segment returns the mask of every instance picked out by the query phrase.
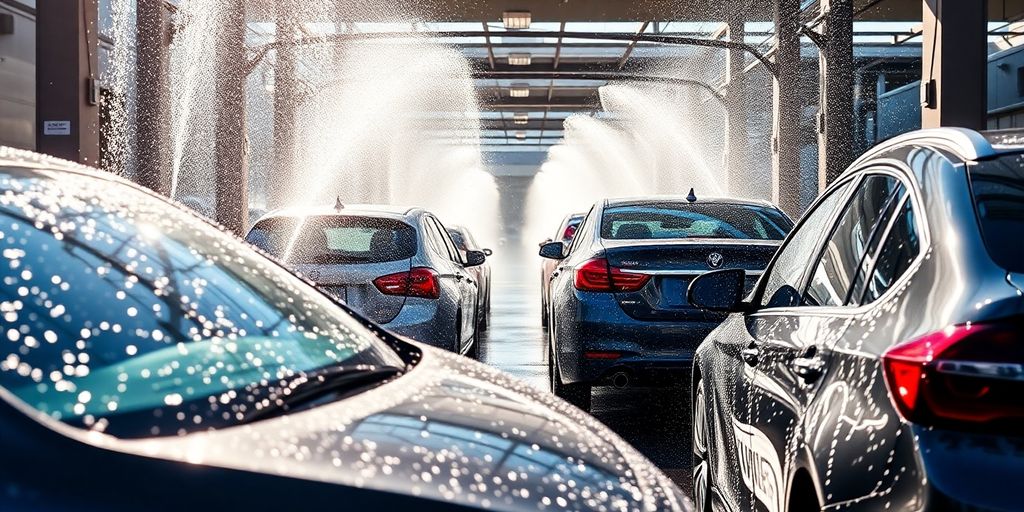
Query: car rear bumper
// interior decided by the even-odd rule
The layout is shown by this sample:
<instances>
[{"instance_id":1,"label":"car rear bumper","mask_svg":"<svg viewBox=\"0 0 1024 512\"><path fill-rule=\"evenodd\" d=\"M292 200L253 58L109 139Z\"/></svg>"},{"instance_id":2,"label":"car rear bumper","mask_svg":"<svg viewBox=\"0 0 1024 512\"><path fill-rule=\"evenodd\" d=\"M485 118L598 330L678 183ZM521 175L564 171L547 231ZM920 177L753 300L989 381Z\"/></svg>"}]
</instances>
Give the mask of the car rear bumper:
<instances>
[{"instance_id":1,"label":"car rear bumper","mask_svg":"<svg viewBox=\"0 0 1024 512\"><path fill-rule=\"evenodd\" d=\"M927 510L960 510L976 512L1003 510L1021 510L1022 500L1020 488L1009 484L1008 475L1024 475L1024 435L1012 436L960 432L931 428L913 427L921 464L927 481Z\"/></svg>"},{"instance_id":2,"label":"car rear bumper","mask_svg":"<svg viewBox=\"0 0 1024 512\"><path fill-rule=\"evenodd\" d=\"M682 322L647 322L634 319L625 314L611 294L581 294L586 302L577 302L576 311L562 311L557 314L556 337L556 349L560 372L565 382L586 382L596 385L612 384L612 378L621 372L625 372L631 382L640 385L662 385L683 382L691 368L695 350L708 334L718 326L719 322L698 321Z\"/></svg>"},{"instance_id":3,"label":"car rear bumper","mask_svg":"<svg viewBox=\"0 0 1024 512\"><path fill-rule=\"evenodd\" d=\"M455 349L458 337L455 328L455 309L447 313L444 301L438 300L415 298L408 298L399 314L391 321L380 326L397 335L409 338L424 344L451 351Z\"/></svg>"}]
</instances>

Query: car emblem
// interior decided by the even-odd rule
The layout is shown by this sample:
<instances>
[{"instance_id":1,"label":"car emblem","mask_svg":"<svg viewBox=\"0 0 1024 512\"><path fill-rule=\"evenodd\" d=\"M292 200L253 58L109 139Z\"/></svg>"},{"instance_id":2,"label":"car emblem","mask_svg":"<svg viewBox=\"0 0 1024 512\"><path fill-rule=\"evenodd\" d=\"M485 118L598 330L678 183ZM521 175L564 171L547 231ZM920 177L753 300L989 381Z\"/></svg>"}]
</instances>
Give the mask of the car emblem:
<instances>
[{"instance_id":1,"label":"car emblem","mask_svg":"<svg viewBox=\"0 0 1024 512\"><path fill-rule=\"evenodd\" d=\"M708 255L706 262L711 269L716 269L721 267L724 259L721 253L713 252Z\"/></svg>"}]
</instances>

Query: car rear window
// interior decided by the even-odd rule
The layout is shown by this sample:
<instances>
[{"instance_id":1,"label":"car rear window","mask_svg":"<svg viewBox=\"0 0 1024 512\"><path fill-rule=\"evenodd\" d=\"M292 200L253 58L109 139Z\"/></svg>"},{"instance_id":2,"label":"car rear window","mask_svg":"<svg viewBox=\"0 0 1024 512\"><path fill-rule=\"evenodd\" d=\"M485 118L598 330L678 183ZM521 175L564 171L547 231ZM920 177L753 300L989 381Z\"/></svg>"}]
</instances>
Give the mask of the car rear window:
<instances>
[{"instance_id":1,"label":"car rear window","mask_svg":"<svg viewBox=\"0 0 1024 512\"><path fill-rule=\"evenodd\" d=\"M754 205L718 203L646 203L640 204L611 206L605 209L602 219L601 236L606 239L657 239L702 238L782 240L793 226L790 220L777 209Z\"/></svg>"},{"instance_id":2,"label":"car rear window","mask_svg":"<svg viewBox=\"0 0 1024 512\"><path fill-rule=\"evenodd\" d=\"M416 252L416 233L413 227L399 220L374 217L348 216L310 216L306 217L279 217L262 220L253 227L247 237L248 241L288 263L299 264L373 263L394 261L411 258Z\"/></svg>"},{"instance_id":3,"label":"car rear window","mask_svg":"<svg viewBox=\"0 0 1024 512\"><path fill-rule=\"evenodd\" d=\"M972 193L986 249L996 263L1011 272L1024 272L1024 246L1017 239L1024 230L1024 154L1014 154L983 162L971 167L969 173Z\"/></svg>"}]
</instances>

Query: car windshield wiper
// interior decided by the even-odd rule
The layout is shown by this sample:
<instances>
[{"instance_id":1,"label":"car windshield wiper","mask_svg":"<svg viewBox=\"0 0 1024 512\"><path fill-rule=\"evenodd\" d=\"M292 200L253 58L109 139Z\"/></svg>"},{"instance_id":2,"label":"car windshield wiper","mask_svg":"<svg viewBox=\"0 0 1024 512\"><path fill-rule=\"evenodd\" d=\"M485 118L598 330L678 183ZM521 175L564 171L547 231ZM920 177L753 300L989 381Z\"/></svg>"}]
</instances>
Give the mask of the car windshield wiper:
<instances>
[{"instance_id":1,"label":"car windshield wiper","mask_svg":"<svg viewBox=\"0 0 1024 512\"><path fill-rule=\"evenodd\" d=\"M330 397L336 399L342 398L358 390L382 384L403 373L405 369L393 366L379 366L375 367L334 367L303 374L290 381L270 401L269 405L253 411L244 417L242 423L248 423L287 413L308 404ZM284 389L291 390L285 395Z\"/></svg>"}]
</instances>

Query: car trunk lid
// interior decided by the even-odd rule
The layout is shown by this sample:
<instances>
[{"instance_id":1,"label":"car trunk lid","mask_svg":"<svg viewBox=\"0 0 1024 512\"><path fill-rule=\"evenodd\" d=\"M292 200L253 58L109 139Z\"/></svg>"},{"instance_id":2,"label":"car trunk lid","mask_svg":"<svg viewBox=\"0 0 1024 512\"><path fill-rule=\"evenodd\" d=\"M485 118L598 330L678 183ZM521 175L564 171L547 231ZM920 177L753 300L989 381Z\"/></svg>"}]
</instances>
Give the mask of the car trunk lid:
<instances>
[{"instance_id":1,"label":"car trunk lid","mask_svg":"<svg viewBox=\"0 0 1024 512\"><path fill-rule=\"evenodd\" d=\"M323 265L319 264L301 264L293 266L295 270L314 282L326 293L344 302L352 309L377 323L387 323L394 319L404 306L406 297L401 295L390 295L382 293L372 281L381 276L411 271L412 258L390 262Z\"/></svg>"},{"instance_id":2,"label":"car trunk lid","mask_svg":"<svg viewBox=\"0 0 1024 512\"><path fill-rule=\"evenodd\" d=\"M708 271L727 268L741 268L748 270L747 291L751 289L777 249L779 241L716 239L668 239L664 240L633 240L625 241L603 240L608 265L624 272L651 275L650 279L644 287L634 292L616 292L616 299L624 311L632 317L644 320L667 321L706 320L709 314L690 305L686 299L686 292L690 281L697 276Z\"/></svg>"}]
</instances>

